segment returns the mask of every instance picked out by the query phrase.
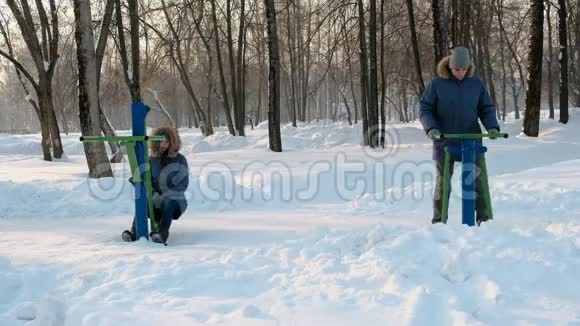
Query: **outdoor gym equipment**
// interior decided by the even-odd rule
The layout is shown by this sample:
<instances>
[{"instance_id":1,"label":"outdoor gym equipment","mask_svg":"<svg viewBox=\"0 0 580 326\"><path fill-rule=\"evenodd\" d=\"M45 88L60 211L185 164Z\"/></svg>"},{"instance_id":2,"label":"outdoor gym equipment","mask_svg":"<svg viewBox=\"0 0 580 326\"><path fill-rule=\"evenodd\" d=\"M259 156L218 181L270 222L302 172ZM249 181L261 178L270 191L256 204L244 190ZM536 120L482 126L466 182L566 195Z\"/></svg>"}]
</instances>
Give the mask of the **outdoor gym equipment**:
<instances>
[{"instance_id":1,"label":"outdoor gym equipment","mask_svg":"<svg viewBox=\"0 0 580 326\"><path fill-rule=\"evenodd\" d=\"M146 117L150 110L150 108L141 102L132 103L132 136L115 136L111 137L93 136L86 136L80 137L80 142L100 142L117 141L124 145L126 149L131 171L135 194L135 220L136 240L144 236L147 240L149 234L148 229L147 216L151 224L151 230L156 233L159 227L155 221L153 202L153 191L147 141L162 141L166 138L163 136L146 136Z\"/></svg>"},{"instance_id":2,"label":"outdoor gym equipment","mask_svg":"<svg viewBox=\"0 0 580 326\"><path fill-rule=\"evenodd\" d=\"M489 133L485 134L440 134L438 139L457 139L462 141L460 146L453 145L444 147L444 176L442 206L442 221L446 224L448 217L448 213L450 182L449 178L451 159L451 154L456 154L461 155L462 169L462 223L471 226L475 226L475 220L476 162L478 155L487 152L487 147L479 145L477 140L484 138L508 138L508 134L504 133ZM484 157L482 159L480 169L481 176L484 186L480 195L487 196L486 205L487 203L486 211L492 216L491 198L489 190L487 170Z\"/></svg>"}]
</instances>

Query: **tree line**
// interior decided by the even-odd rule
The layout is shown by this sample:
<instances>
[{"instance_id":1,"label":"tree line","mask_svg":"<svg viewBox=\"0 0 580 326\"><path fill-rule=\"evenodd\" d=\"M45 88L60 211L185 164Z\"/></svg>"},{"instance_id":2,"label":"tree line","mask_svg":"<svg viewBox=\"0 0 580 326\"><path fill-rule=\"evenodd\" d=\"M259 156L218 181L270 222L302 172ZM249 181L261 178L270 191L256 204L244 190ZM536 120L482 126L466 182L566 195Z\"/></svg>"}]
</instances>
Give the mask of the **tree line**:
<instances>
[{"instance_id":1,"label":"tree line","mask_svg":"<svg viewBox=\"0 0 580 326\"><path fill-rule=\"evenodd\" d=\"M385 130L389 122L411 122L417 118L418 98L428 82L435 74L436 64L455 46L462 45L470 48L477 74L484 80L496 105L498 117L504 119L511 113L518 120L523 115L523 131L530 136L538 136L540 106L547 105L551 119L558 109L561 123L568 122L568 103L580 106L580 66L576 59L580 54L580 0L551 1L485 0L478 1L444 0L271 0L257 1L235 0L33 0L0 0L0 58L2 130L41 131L44 160L63 157L60 134L71 132L112 135L118 130L130 129L130 102L143 101L154 109L150 123L199 128L206 137L221 127L232 135L244 136L247 129L268 119L272 150L282 151L279 123L291 123L295 127L301 122L330 120L362 125L361 144L372 147L385 146ZM91 171L108 164L104 145L85 145L85 151L94 163ZM112 162L119 162L123 156L119 144L110 143ZM109 175L110 167L97 172L92 175Z\"/></svg>"}]
</instances>

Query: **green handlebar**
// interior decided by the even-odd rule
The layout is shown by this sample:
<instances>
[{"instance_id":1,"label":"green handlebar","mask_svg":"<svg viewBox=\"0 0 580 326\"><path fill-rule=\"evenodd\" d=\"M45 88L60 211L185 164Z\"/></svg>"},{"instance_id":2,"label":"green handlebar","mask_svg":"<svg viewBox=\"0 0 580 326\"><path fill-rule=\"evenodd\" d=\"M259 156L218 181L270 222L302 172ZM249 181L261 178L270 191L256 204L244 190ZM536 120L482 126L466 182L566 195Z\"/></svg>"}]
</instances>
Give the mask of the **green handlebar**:
<instances>
[{"instance_id":1,"label":"green handlebar","mask_svg":"<svg viewBox=\"0 0 580 326\"><path fill-rule=\"evenodd\" d=\"M103 142L107 141L130 142L155 141L162 141L167 138L164 136L113 136L109 137L105 136L81 136L80 139L81 142Z\"/></svg>"},{"instance_id":2,"label":"green handlebar","mask_svg":"<svg viewBox=\"0 0 580 326\"><path fill-rule=\"evenodd\" d=\"M440 134L438 138L441 139L472 139L491 138L507 138L510 136L506 133L487 133L485 134Z\"/></svg>"}]
</instances>

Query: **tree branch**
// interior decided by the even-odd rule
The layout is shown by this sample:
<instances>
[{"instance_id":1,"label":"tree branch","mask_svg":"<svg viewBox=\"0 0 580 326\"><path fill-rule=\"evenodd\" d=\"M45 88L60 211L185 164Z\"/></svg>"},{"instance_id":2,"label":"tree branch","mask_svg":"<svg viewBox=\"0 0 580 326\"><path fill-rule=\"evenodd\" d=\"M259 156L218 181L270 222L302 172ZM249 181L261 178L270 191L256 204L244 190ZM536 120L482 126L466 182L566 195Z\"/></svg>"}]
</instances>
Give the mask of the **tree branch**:
<instances>
[{"instance_id":1,"label":"tree branch","mask_svg":"<svg viewBox=\"0 0 580 326\"><path fill-rule=\"evenodd\" d=\"M160 108L153 107L149 106L153 109L158 111L162 113L166 116L170 123L172 127L175 127L176 125L174 120L160 100L158 92L152 89L148 88L147 89L147 90L153 97L156 103L158 104Z\"/></svg>"},{"instance_id":2,"label":"tree branch","mask_svg":"<svg viewBox=\"0 0 580 326\"><path fill-rule=\"evenodd\" d=\"M31 83L37 92L39 87L38 85L34 79L26 69L23 65L10 55L2 50L0 48L0 55L4 57L13 63L17 69L21 71L27 78Z\"/></svg>"},{"instance_id":3,"label":"tree branch","mask_svg":"<svg viewBox=\"0 0 580 326\"><path fill-rule=\"evenodd\" d=\"M99 37L97 42L96 53L97 76L97 80L100 80L101 70L103 60L107 42L110 31L110 24L112 20L113 13L115 1L113 0L107 0L101 24L101 28Z\"/></svg>"}]
</instances>

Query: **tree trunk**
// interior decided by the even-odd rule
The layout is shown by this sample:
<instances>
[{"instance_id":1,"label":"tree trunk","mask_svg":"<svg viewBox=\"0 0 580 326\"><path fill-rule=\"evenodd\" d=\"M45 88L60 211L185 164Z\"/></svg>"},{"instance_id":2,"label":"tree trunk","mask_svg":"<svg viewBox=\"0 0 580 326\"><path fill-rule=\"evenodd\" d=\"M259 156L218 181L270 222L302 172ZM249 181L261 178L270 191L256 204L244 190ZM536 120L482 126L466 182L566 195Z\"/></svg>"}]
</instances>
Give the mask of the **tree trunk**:
<instances>
[{"instance_id":1,"label":"tree trunk","mask_svg":"<svg viewBox=\"0 0 580 326\"><path fill-rule=\"evenodd\" d=\"M91 18L90 4L89 0L74 0L75 28L75 36L77 47L77 57L79 76L79 116L81 125L82 135L98 135L100 132L99 121L99 104L97 74L97 69ZM83 142L90 178L112 177L113 175L110 165L107 159L104 143L100 142Z\"/></svg>"},{"instance_id":2,"label":"tree trunk","mask_svg":"<svg viewBox=\"0 0 580 326\"><path fill-rule=\"evenodd\" d=\"M507 84L506 80L507 78L505 58L504 45L504 38L500 36L500 51L502 71L502 120L505 121L507 112L506 103L506 98ZM501 7L496 9L498 12L498 20L502 21L502 11L501 6L504 4L499 3L498 7ZM502 1L504 0L497 0Z\"/></svg>"},{"instance_id":3,"label":"tree trunk","mask_svg":"<svg viewBox=\"0 0 580 326\"><path fill-rule=\"evenodd\" d=\"M359 109L354 83L354 76L352 67L351 56L350 41L348 36L348 32L346 30L346 24L345 21L342 25L342 32L344 36L344 42L343 42L346 53L347 69L349 82L350 86L351 94L354 104L354 124L358 124L358 115Z\"/></svg>"},{"instance_id":4,"label":"tree trunk","mask_svg":"<svg viewBox=\"0 0 580 326\"><path fill-rule=\"evenodd\" d=\"M129 54L127 50L127 46L125 40L125 29L123 24L121 0L115 0L116 10L116 20L118 35L118 41L119 53L121 60L125 82L129 89L133 103L141 102L141 95L139 77L139 41L138 8L135 0L128 0L129 4L130 33L131 47L131 67L129 61Z\"/></svg>"},{"instance_id":5,"label":"tree trunk","mask_svg":"<svg viewBox=\"0 0 580 326\"><path fill-rule=\"evenodd\" d=\"M490 38L489 34L481 31L476 31L477 29L482 28L485 30L491 30L493 22L493 15L489 17L483 17L478 15L476 19L481 23L477 26L473 26L474 34L480 34L480 49L482 56L482 60L485 67L484 72L487 72L487 79L488 85L493 102L496 108L496 112L497 116L500 116L499 106L497 105L497 101L496 90L494 82L494 72L491 59ZM475 10L484 11L480 3L477 4L478 8Z\"/></svg>"},{"instance_id":6,"label":"tree trunk","mask_svg":"<svg viewBox=\"0 0 580 326\"><path fill-rule=\"evenodd\" d=\"M240 117L241 111L239 107L239 103L236 73L236 69L234 57L235 57L234 49L233 44L232 23L232 15L231 0L226 0L226 38L228 51L228 55L230 71L230 85L232 97L234 112L234 123L236 131L236 135L243 136L244 131L243 129L243 125L240 124Z\"/></svg>"},{"instance_id":7,"label":"tree trunk","mask_svg":"<svg viewBox=\"0 0 580 326\"><path fill-rule=\"evenodd\" d=\"M294 12L295 22L294 27L295 31L294 32L296 51L296 56L295 61L297 70L295 75L296 79L296 107L299 121L305 122L306 118L304 108L302 105L302 93L303 89L302 89L304 70L304 56L303 39L302 34L303 29L307 29L307 27L303 25L304 23L302 15L303 13L301 5L300 0L295 0Z\"/></svg>"},{"instance_id":8,"label":"tree trunk","mask_svg":"<svg viewBox=\"0 0 580 326\"><path fill-rule=\"evenodd\" d=\"M127 0L128 4L128 8L130 27L131 55L131 62L132 64L131 68L132 76L131 91L133 102L142 102L142 97L140 83L140 39L138 11L138 0Z\"/></svg>"},{"instance_id":9,"label":"tree trunk","mask_svg":"<svg viewBox=\"0 0 580 326\"><path fill-rule=\"evenodd\" d=\"M214 88L213 79L213 58L208 58L209 62L208 73L206 79L206 80L208 84L208 88L206 100L207 114L208 123L213 125L213 117L212 102L211 104L212 97L211 95ZM219 128L219 124L215 126Z\"/></svg>"},{"instance_id":10,"label":"tree trunk","mask_svg":"<svg viewBox=\"0 0 580 326\"><path fill-rule=\"evenodd\" d=\"M60 37L59 30L58 11L54 0L49 0L50 11L50 21L42 1L35 1L36 9L33 18L33 11L27 1L22 1L18 4L13 0L7 0L6 2L12 13L20 30L22 37L31 56L38 74L38 82L35 81L22 65L12 56L0 50L0 54L7 58L23 72L34 87L37 95L42 138L41 144L44 160L51 161L50 147L52 143L54 158L61 158L63 153L58 124L52 102L52 79L58 56L58 45ZM42 38L42 42L38 40L37 30L39 30ZM38 16L38 22L33 21Z\"/></svg>"},{"instance_id":11,"label":"tree trunk","mask_svg":"<svg viewBox=\"0 0 580 326\"><path fill-rule=\"evenodd\" d=\"M558 12L559 41L560 49L559 59L560 67L560 89L559 94L560 98L559 105L560 117L559 122L566 124L569 119L568 97L569 93L568 76L568 59L567 22L566 0L558 0L559 5Z\"/></svg>"},{"instance_id":12,"label":"tree trunk","mask_svg":"<svg viewBox=\"0 0 580 326\"><path fill-rule=\"evenodd\" d=\"M411 41L415 62L416 76L417 88L418 94L422 94L424 92L425 86L422 76L422 72L418 41L417 34L415 26L414 12L413 7L413 0L406 0L408 12L409 26L410 27Z\"/></svg>"},{"instance_id":13,"label":"tree trunk","mask_svg":"<svg viewBox=\"0 0 580 326\"><path fill-rule=\"evenodd\" d=\"M101 130L105 136L110 137L115 136L114 128L107 117L104 113L102 109L99 100L99 114L100 124ZM118 142L110 141L112 142L108 142L112 155L111 160L110 158L110 163L122 163L123 153L122 148Z\"/></svg>"},{"instance_id":14,"label":"tree trunk","mask_svg":"<svg viewBox=\"0 0 580 326\"><path fill-rule=\"evenodd\" d=\"M576 70L575 65L576 61L574 53L575 49L574 42L574 38L573 34L575 29L574 24L575 19L574 18L575 15L573 11L572 0L566 0L567 29L566 27L567 39L568 46L567 48L568 64L568 68L569 76L568 74L569 101L575 102L575 92L574 88L575 78L575 74ZM569 93L572 92L572 94Z\"/></svg>"},{"instance_id":15,"label":"tree trunk","mask_svg":"<svg viewBox=\"0 0 580 326\"><path fill-rule=\"evenodd\" d=\"M262 97L263 79L264 81L263 75L263 71L262 71L264 63L262 44L262 40L260 40L260 44L257 46L258 56L258 65L259 65L258 69L259 77L258 88L257 103L256 124L259 124L262 120Z\"/></svg>"},{"instance_id":16,"label":"tree trunk","mask_svg":"<svg viewBox=\"0 0 580 326\"><path fill-rule=\"evenodd\" d=\"M281 152L282 150L280 123L280 67L277 28L275 2L274 0L265 0L265 6L267 25L269 60L269 83L268 81L269 93L268 95L269 99L268 103L269 109L268 113L269 117L268 127L269 133L269 148L275 152Z\"/></svg>"},{"instance_id":17,"label":"tree trunk","mask_svg":"<svg viewBox=\"0 0 580 326\"><path fill-rule=\"evenodd\" d=\"M242 66L240 87L241 89L241 104L242 114L244 118L244 125L248 119L251 125L251 129L253 130L253 120L250 115L247 114L246 108L247 100L246 101L247 94L246 90L247 74L248 69L247 62L247 47L244 45L242 53ZM247 40L246 37L246 32L245 34L243 43L246 44Z\"/></svg>"},{"instance_id":18,"label":"tree trunk","mask_svg":"<svg viewBox=\"0 0 580 326\"><path fill-rule=\"evenodd\" d=\"M290 82L288 80L290 77L288 72L286 72L286 81L284 84L284 91L285 105L287 113L289 118L292 119L293 114L292 112L291 97L289 87ZM284 62L283 56L280 61Z\"/></svg>"},{"instance_id":19,"label":"tree trunk","mask_svg":"<svg viewBox=\"0 0 580 326\"><path fill-rule=\"evenodd\" d=\"M45 104L47 107L48 118L49 118L48 122L50 131L53 154L54 158L58 159L62 158L63 153L64 153L60 135L60 130L57 119L53 104L52 86L47 87L47 95ZM47 83L51 84L50 79Z\"/></svg>"},{"instance_id":20,"label":"tree trunk","mask_svg":"<svg viewBox=\"0 0 580 326\"><path fill-rule=\"evenodd\" d=\"M300 58L301 66L300 70L300 74L301 96L301 100L302 114L307 121L307 110L309 106L309 98L308 93L309 85L309 81L311 66L311 49L310 42L312 35L312 15L310 12L306 23L307 33L306 38L308 42L304 42L303 37L301 32L299 35L299 47L301 55Z\"/></svg>"},{"instance_id":21,"label":"tree trunk","mask_svg":"<svg viewBox=\"0 0 580 326\"><path fill-rule=\"evenodd\" d=\"M337 90L344 104L347 111L347 118L350 126L351 125L352 125L351 111L346 94L344 90L339 84L335 77L330 73L329 74L329 75L333 81L334 81L337 88Z\"/></svg>"},{"instance_id":22,"label":"tree trunk","mask_svg":"<svg viewBox=\"0 0 580 326\"><path fill-rule=\"evenodd\" d=\"M518 85L516 78L514 77L515 71L511 63L510 62L508 66L510 70L510 86L512 90L514 110L514 117L516 120L520 119L519 98L519 92L521 88L521 85Z\"/></svg>"},{"instance_id":23,"label":"tree trunk","mask_svg":"<svg viewBox=\"0 0 580 326\"><path fill-rule=\"evenodd\" d=\"M296 50L295 41L295 34L293 30L291 19L292 14L290 12L292 5L289 5L288 8L287 18L288 40L288 49L290 68L289 79L290 77L290 110L292 122L292 127L297 127L296 90L296 59L295 48Z\"/></svg>"},{"instance_id":24,"label":"tree trunk","mask_svg":"<svg viewBox=\"0 0 580 326\"><path fill-rule=\"evenodd\" d=\"M522 85L522 88L526 88L525 82L526 80L523 70L522 65L514 48L511 44L506 31L503 25L502 4L497 9L497 13L500 30L500 35L503 35L505 42L516 64ZM497 0L499 2L503 0Z\"/></svg>"},{"instance_id":25,"label":"tree trunk","mask_svg":"<svg viewBox=\"0 0 580 326\"><path fill-rule=\"evenodd\" d=\"M212 12L212 18L214 25L214 36L216 48L216 57L217 61L220 80L220 83L223 101L223 107L229 132L232 136L236 134L233 123L231 115L231 110L229 102L229 96L227 91L227 87L223 67L223 63L221 53L221 49L219 33L219 27L217 19L217 12L216 7L215 0L211 0Z\"/></svg>"},{"instance_id":26,"label":"tree trunk","mask_svg":"<svg viewBox=\"0 0 580 326\"><path fill-rule=\"evenodd\" d=\"M450 0L451 4L451 8L450 12L451 18L451 43L453 48L459 45L458 36L459 35L458 28L459 14L458 1L460 0Z\"/></svg>"},{"instance_id":27,"label":"tree trunk","mask_svg":"<svg viewBox=\"0 0 580 326\"><path fill-rule=\"evenodd\" d=\"M47 100L45 95L40 91L37 96L38 96L40 117L39 121L41 128L41 146L43 154L43 159L47 161L52 161L51 146L51 132L50 127L48 121L49 120L48 115L46 102ZM39 87L41 91L44 88L43 85L44 80L40 78Z\"/></svg>"},{"instance_id":28,"label":"tree trunk","mask_svg":"<svg viewBox=\"0 0 580 326\"><path fill-rule=\"evenodd\" d=\"M526 108L523 127L523 132L528 136L537 137L539 133L539 123L541 104L541 88L542 66L543 58L542 54L543 44L543 16L544 7L543 0L531 0L531 7L530 45L528 59L528 88L526 94Z\"/></svg>"},{"instance_id":29,"label":"tree trunk","mask_svg":"<svg viewBox=\"0 0 580 326\"><path fill-rule=\"evenodd\" d=\"M554 119L554 105L553 82L552 66L553 58L553 39L552 35L551 14L551 7L550 1L546 1L546 20L548 31L548 52L546 56L547 72L548 94L549 116L550 119Z\"/></svg>"},{"instance_id":30,"label":"tree trunk","mask_svg":"<svg viewBox=\"0 0 580 326\"><path fill-rule=\"evenodd\" d=\"M380 137L379 144L383 149L385 145L386 120L385 122L385 100L386 82L385 53L385 38L384 34L386 25L384 19L385 0L381 0L381 8L380 15L381 17L380 48L381 86L380 95L381 93L380 104Z\"/></svg>"},{"instance_id":31,"label":"tree trunk","mask_svg":"<svg viewBox=\"0 0 580 326\"><path fill-rule=\"evenodd\" d=\"M245 64L245 36L246 32L245 25L245 0L240 0L240 8L239 31L238 35L237 58L237 62L236 66L237 70L237 77L236 87L238 92L237 101L238 102L237 109L239 112L239 124L240 126L238 131L240 136L245 136L245 95L244 86Z\"/></svg>"},{"instance_id":32,"label":"tree trunk","mask_svg":"<svg viewBox=\"0 0 580 326\"><path fill-rule=\"evenodd\" d=\"M378 117L378 81L377 58L377 25L376 18L377 14L376 5L376 0L370 0L370 5L369 36L369 61L370 65L369 68L369 97L368 101L369 121L369 128L371 132L369 142L370 140L370 147L375 148L379 146L380 140L380 131Z\"/></svg>"},{"instance_id":33,"label":"tree trunk","mask_svg":"<svg viewBox=\"0 0 580 326\"><path fill-rule=\"evenodd\" d=\"M471 1L460 1L461 5L461 30L460 35L461 37L460 42L461 44L466 46L469 42L470 38L470 25L471 27L470 21L471 21L470 17L470 13L472 8L470 7ZM482 3L479 0L478 3Z\"/></svg>"},{"instance_id":34,"label":"tree trunk","mask_svg":"<svg viewBox=\"0 0 580 326\"><path fill-rule=\"evenodd\" d=\"M405 81L401 81L401 98L403 115L402 116L402 122L406 123L409 122L408 106L407 91L407 85Z\"/></svg>"},{"instance_id":35,"label":"tree trunk","mask_svg":"<svg viewBox=\"0 0 580 326\"><path fill-rule=\"evenodd\" d=\"M330 85L328 81L328 78L326 78L325 81L325 112L323 120L326 120L328 117L328 113L329 113L331 108L330 107L331 100L330 97ZM326 124L326 123L327 122L323 123Z\"/></svg>"},{"instance_id":36,"label":"tree trunk","mask_svg":"<svg viewBox=\"0 0 580 326\"><path fill-rule=\"evenodd\" d=\"M200 123L193 100L192 101L191 96L189 102L188 100L190 110L189 111L191 118L193 122L193 127L196 128L200 128Z\"/></svg>"},{"instance_id":37,"label":"tree trunk","mask_svg":"<svg viewBox=\"0 0 580 326\"><path fill-rule=\"evenodd\" d=\"M575 33L575 41L576 57L580 59L580 0L576 0L576 10ZM576 90L575 105L576 107L580 107L580 63L576 63L575 68L576 75L575 86Z\"/></svg>"},{"instance_id":38,"label":"tree trunk","mask_svg":"<svg viewBox=\"0 0 580 326\"><path fill-rule=\"evenodd\" d=\"M364 9L362 0L357 0L359 17L358 16L359 29L359 49L361 72L361 108L363 124L363 145L368 147L371 143L370 138L371 136L369 128L368 105L367 106L368 92L368 72L367 57L366 38L364 14Z\"/></svg>"},{"instance_id":39,"label":"tree trunk","mask_svg":"<svg viewBox=\"0 0 580 326\"><path fill-rule=\"evenodd\" d=\"M445 26L445 21L444 0L432 0L433 27L434 51L435 64L434 66L436 70L436 64L442 60L447 54L446 38L447 38Z\"/></svg>"},{"instance_id":40,"label":"tree trunk","mask_svg":"<svg viewBox=\"0 0 580 326\"><path fill-rule=\"evenodd\" d=\"M100 90L100 83L102 63L107 43L108 37L110 33L110 26L114 10L115 0L107 0L101 23L99 36L95 52L96 59L97 81ZM100 101L99 102L99 115L101 131L105 136L110 137L116 136L112 125L102 109ZM112 154L110 161L110 163L122 163L123 152L119 142L110 141L109 144Z\"/></svg>"}]
</instances>

